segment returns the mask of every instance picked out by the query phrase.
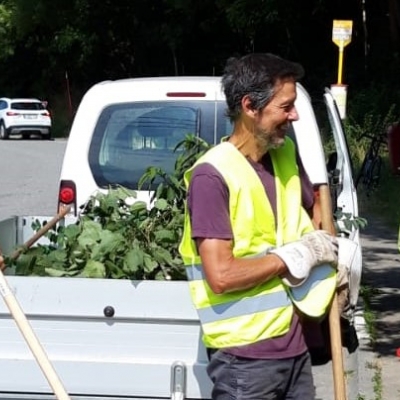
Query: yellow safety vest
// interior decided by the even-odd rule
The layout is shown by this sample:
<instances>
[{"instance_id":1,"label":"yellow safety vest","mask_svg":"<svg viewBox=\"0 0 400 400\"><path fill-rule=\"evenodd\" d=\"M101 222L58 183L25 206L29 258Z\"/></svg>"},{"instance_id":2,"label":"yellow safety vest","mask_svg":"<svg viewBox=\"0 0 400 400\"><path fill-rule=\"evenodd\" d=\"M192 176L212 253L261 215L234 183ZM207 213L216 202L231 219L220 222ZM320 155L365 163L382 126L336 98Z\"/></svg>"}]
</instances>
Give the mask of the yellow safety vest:
<instances>
[{"instance_id":1,"label":"yellow safety vest","mask_svg":"<svg viewBox=\"0 0 400 400\"><path fill-rule=\"evenodd\" d=\"M188 188L194 167L202 163L208 163L213 165L223 177L229 189L229 210L234 239L233 255L239 258L259 257L266 254L267 249L297 240L305 233L313 230L312 222L301 205L301 188L293 141L287 138L284 145L278 149L270 150L275 176L277 203L277 227L271 206L261 181L251 165L235 146L228 142L221 143L208 151L184 175L185 184ZM192 239L190 218L186 209L183 236L179 249L186 268L192 298L202 325L204 342L207 347L220 348L244 345L285 334L289 330L293 312L293 301L309 303L307 294L302 291L299 298L294 299L289 289L276 277L253 288L219 295L213 292L206 281L200 257L197 251L196 244ZM325 312L333 293L326 292L327 288L318 289L318 300L311 314L318 317ZM322 273L324 281L327 275L335 280L334 269Z\"/></svg>"}]
</instances>

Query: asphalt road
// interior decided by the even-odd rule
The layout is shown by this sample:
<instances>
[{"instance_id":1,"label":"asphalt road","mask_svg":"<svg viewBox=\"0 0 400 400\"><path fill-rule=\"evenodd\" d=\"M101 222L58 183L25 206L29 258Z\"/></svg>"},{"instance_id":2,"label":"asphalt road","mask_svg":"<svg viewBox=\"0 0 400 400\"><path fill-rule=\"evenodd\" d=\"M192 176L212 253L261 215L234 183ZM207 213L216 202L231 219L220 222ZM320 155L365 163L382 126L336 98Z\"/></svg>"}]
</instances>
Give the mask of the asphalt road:
<instances>
[{"instance_id":1,"label":"asphalt road","mask_svg":"<svg viewBox=\"0 0 400 400\"><path fill-rule=\"evenodd\" d=\"M39 139L23 140L18 138L14 138L6 141L0 141L0 220L15 215L56 215L58 188L58 182L64 153L67 141L65 140L43 141Z\"/></svg>"}]
</instances>

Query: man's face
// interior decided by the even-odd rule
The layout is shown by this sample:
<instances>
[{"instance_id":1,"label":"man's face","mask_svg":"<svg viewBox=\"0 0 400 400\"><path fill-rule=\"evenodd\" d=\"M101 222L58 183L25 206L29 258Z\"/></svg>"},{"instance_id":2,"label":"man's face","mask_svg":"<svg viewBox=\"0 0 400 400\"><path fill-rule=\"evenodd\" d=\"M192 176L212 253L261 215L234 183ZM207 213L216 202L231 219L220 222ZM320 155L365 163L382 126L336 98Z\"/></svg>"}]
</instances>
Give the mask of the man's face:
<instances>
[{"instance_id":1,"label":"man's face","mask_svg":"<svg viewBox=\"0 0 400 400\"><path fill-rule=\"evenodd\" d=\"M296 97L296 84L294 80L290 79L286 79L277 82L275 86L275 95L267 105L263 109L256 112L254 122L254 134L260 145L265 149L277 148L283 145L285 137L292 121L298 120L298 114L294 104Z\"/></svg>"}]
</instances>

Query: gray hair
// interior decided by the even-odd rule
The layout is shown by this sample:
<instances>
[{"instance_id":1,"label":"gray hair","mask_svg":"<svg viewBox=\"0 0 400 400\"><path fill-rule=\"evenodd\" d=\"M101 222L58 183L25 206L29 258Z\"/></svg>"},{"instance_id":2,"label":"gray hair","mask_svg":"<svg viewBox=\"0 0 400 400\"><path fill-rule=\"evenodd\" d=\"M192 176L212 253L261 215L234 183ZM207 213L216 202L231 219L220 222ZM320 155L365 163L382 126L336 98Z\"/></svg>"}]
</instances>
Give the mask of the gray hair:
<instances>
[{"instance_id":1,"label":"gray hair","mask_svg":"<svg viewBox=\"0 0 400 400\"><path fill-rule=\"evenodd\" d=\"M252 53L239 58L229 58L227 61L221 83L226 99L228 107L227 114L231 121L236 121L240 115L242 108L241 101L244 96L248 95L251 101L251 105L254 110L259 110L265 107L273 97L275 84L279 80L288 78L298 80L304 76L304 69L300 64L289 61L275 55L268 53Z\"/></svg>"}]
</instances>

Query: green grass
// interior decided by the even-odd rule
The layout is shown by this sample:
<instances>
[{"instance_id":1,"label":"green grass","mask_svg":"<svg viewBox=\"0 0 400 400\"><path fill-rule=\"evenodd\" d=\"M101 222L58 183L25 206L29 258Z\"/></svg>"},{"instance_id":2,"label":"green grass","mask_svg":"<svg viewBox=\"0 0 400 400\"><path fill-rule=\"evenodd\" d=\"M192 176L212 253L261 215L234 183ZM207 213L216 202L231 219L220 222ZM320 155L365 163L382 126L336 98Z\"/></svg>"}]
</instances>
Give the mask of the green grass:
<instances>
[{"instance_id":1,"label":"green grass","mask_svg":"<svg viewBox=\"0 0 400 400\"><path fill-rule=\"evenodd\" d=\"M373 383L373 393L374 395L373 400L383 400L383 391L382 372L382 368L381 364L379 360L375 360L374 362L367 363L366 368L368 368L374 371L372 379Z\"/></svg>"},{"instance_id":2,"label":"green grass","mask_svg":"<svg viewBox=\"0 0 400 400\"><path fill-rule=\"evenodd\" d=\"M372 287L373 286L363 284L360 288L360 296L362 297L364 304L364 317L367 331L369 335L370 341L371 346L374 347L377 339L376 318L376 313L372 307L373 298L380 293L379 289Z\"/></svg>"},{"instance_id":3,"label":"green grass","mask_svg":"<svg viewBox=\"0 0 400 400\"><path fill-rule=\"evenodd\" d=\"M365 394L358 394L357 399L355 400L383 400L383 396L382 373L382 368L380 363L378 359L374 362L370 362L366 364L366 368L373 370L374 372L372 379L373 383L373 398L368 396L367 398Z\"/></svg>"}]
</instances>

